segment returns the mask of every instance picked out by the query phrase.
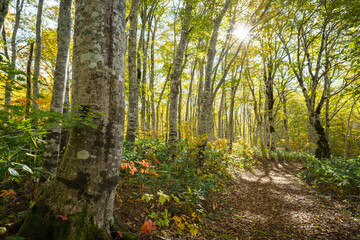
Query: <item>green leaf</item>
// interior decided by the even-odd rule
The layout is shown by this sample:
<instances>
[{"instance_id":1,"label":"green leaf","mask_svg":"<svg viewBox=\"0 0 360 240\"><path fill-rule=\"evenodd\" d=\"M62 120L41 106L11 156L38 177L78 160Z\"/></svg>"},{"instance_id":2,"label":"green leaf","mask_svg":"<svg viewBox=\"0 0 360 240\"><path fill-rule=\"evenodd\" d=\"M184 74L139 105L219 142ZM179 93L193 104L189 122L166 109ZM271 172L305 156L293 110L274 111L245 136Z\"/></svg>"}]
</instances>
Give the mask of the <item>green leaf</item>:
<instances>
[{"instance_id":1,"label":"green leaf","mask_svg":"<svg viewBox=\"0 0 360 240\"><path fill-rule=\"evenodd\" d=\"M28 166L24 164L22 168L24 170L32 174L33 174L33 172Z\"/></svg>"},{"instance_id":2,"label":"green leaf","mask_svg":"<svg viewBox=\"0 0 360 240\"><path fill-rule=\"evenodd\" d=\"M19 236L9 236L11 237L7 237L6 240L25 240L26 238Z\"/></svg>"},{"instance_id":3,"label":"green leaf","mask_svg":"<svg viewBox=\"0 0 360 240\"><path fill-rule=\"evenodd\" d=\"M180 203L180 201L178 197L176 197L173 193L172 195L173 199L178 203Z\"/></svg>"},{"instance_id":4,"label":"green leaf","mask_svg":"<svg viewBox=\"0 0 360 240\"><path fill-rule=\"evenodd\" d=\"M16 177L20 177L19 173L13 168L9 167L8 170L11 176Z\"/></svg>"}]
</instances>

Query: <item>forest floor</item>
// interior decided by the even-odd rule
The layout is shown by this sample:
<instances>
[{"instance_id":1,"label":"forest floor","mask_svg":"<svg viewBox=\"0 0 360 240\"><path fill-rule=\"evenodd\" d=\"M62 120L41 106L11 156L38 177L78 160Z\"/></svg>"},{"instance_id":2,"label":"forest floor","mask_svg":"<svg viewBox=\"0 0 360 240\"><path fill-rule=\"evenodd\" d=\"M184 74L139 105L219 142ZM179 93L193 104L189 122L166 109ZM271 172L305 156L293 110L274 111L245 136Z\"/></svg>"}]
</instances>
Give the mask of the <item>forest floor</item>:
<instances>
[{"instance_id":1,"label":"forest floor","mask_svg":"<svg viewBox=\"0 0 360 240\"><path fill-rule=\"evenodd\" d=\"M351 206L343 202L338 202L325 196L320 194L301 180L296 174L303 166L298 163L275 163L265 162L253 170L242 171L235 174L237 182L226 195L225 200L219 207L218 212L213 220L213 222L205 227L204 232L207 235L212 235L216 238L221 239L227 238L248 239L360 239L360 216L356 217L350 215L345 210Z\"/></svg>"},{"instance_id":2,"label":"forest floor","mask_svg":"<svg viewBox=\"0 0 360 240\"><path fill-rule=\"evenodd\" d=\"M254 169L242 170L234 173L235 181L214 208L213 204L207 202L209 213L202 221L202 226L196 236L177 234L176 226L168 229L164 235L159 232L149 235L141 233L140 227L148 209L144 205L138 204L134 201L123 199L120 207L117 208L117 214L130 226L132 231L136 230L141 239L330 239L360 239L360 216L353 216L348 213L350 206L347 202L337 201L319 193L300 179L297 174L304 165L297 163L280 163L266 162L259 165ZM124 190L118 194L124 195Z\"/></svg>"}]
</instances>

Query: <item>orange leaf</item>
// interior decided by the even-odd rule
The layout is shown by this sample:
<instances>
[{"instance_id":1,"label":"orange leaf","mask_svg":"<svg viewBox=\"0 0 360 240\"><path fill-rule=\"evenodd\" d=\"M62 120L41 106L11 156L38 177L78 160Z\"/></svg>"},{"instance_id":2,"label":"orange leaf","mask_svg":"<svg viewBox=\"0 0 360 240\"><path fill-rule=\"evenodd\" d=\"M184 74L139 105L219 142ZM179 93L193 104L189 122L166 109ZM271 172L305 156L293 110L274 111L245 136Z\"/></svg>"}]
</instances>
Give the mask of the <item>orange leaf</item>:
<instances>
[{"instance_id":1,"label":"orange leaf","mask_svg":"<svg viewBox=\"0 0 360 240\"><path fill-rule=\"evenodd\" d=\"M67 221L68 219L68 217L67 216L59 215L58 215L63 221Z\"/></svg>"},{"instance_id":2,"label":"orange leaf","mask_svg":"<svg viewBox=\"0 0 360 240\"><path fill-rule=\"evenodd\" d=\"M151 220L147 220L149 221L145 222L141 229L142 231L146 233L150 233L152 230L156 230L157 228L156 229L156 224Z\"/></svg>"}]
</instances>

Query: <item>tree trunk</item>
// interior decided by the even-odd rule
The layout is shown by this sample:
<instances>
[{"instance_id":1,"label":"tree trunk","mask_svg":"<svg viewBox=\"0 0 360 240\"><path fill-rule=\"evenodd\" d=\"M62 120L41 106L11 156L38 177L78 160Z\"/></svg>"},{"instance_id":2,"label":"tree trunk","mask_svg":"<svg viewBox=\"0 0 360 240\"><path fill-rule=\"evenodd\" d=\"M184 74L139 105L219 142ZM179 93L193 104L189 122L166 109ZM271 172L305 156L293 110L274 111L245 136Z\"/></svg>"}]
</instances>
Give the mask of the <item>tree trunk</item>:
<instances>
[{"instance_id":1,"label":"tree trunk","mask_svg":"<svg viewBox=\"0 0 360 240\"><path fill-rule=\"evenodd\" d=\"M35 57L34 68L33 89L33 107L36 109L40 108L39 107L38 103L35 101L38 99L39 95L39 83L40 69L40 65L42 49L41 27L42 21L43 4L44 0L39 0L38 4L38 8L36 24L36 44Z\"/></svg>"},{"instance_id":2,"label":"tree trunk","mask_svg":"<svg viewBox=\"0 0 360 240\"><path fill-rule=\"evenodd\" d=\"M216 47L219 30L221 22L227 11L230 5L231 0L226 0L226 1L220 13L214 21L214 26L212 35L210 41L210 43L207 54L207 62L205 71L205 75L204 88L201 101L201 105L199 122L198 127L198 134L202 136L203 139L201 144L199 146L199 166L202 168L204 161L205 153L205 149L207 144L207 140L211 130L211 125L210 127L211 121L212 102L211 95L211 80L214 60L216 52Z\"/></svg>"},{"instance_id":3,"label":"tree trunk","mask_svg":"<svg viewBox=\"0 0 360 240\"><path fill-rule=\"evenodd\" d=\"M17 50L17 42L16 44L17 38L17 33L19 28L22 9L23 9L24 0L17 0L16 3L16 9L15 20L11 41L11 55L10 66L12 70L16 70ZM10 80L6 82L5 93L5 105L11 104L10 103L12 96L12 85L15 78L15 72L14 74L13 72L8 74L8 79Z\"/></svg>"},{"instance_id":4,"label":"tree trunk","mask_svg":"<svg viewBox=\"0 0 360 240\"><path fill-rule=\"evenodd\" d=\"M130 142L135 142L137 127L138 129L138 87L137 70L136 61L138 56L136 52L137 50L137 22L140 3L140 0L132 1L130 13L129 18L130 26L129 30L128 51L128 78L129 84L128 101L129 103L127 119L127 125L126 140Z\"/></svg>"},{"instance_id":5,"label":"tree trunk","mask_svg":"<svg viewBox=\"0 0 360 240\"><path fill-rule=\"evenodd\" d=\"M359 98L359 97L355 99L350 111L347 122L346 135L345 134L344 149L344 158L347 158L349 156L348 151L348 138L350 127L352 114L353 112L353 110Z\"/></svg>"},{"instance_id":6,"label":"tree trunk","mask_svg":"<svg viewBox=\"0 0 360 240\"><path fill-rule=\"evenodd\" d=\"M274 101L273 86L273 82L274 78L273 67L271 62L270 62L265 65L266 69L264 75L265 89L266 87L265 93L266 91L266 106L267 126L267 130L268 136L267 141L269 149L274 150L275 148L275 141L274 134L275 136L274 119L274 115L273 110L275 99Z\"/></svg>"},{"instance_id":7,"label":"tree trunk","mask_svg":"<svg viewBox=\"0 0 360 240\"><path fill-rule=\"evenodd\" d=\"M151 57L150 76L149 82L150 98L151 118L151 128L154 136L156 134L154 134L156 130L155 111L155 98L154 91L155 71L155 42L157 27L157 19L155 19L155 23L154 28L152 32L151 51Z\"/></svg>"},{"instance_id":8,"label":"tree trunk","mask_svg":"<svg viewBox=\"0 0 360 240\"><path fill-rule=\"evenodd\" d=\"M222 123L224 103L225 95L225 85L223 85L222 93L221 97L220 104L218 112L218 138L223 138L224 136L223 123Z\"/></svg>"},{"instance_id":9,"label":"tree trunk","mask_svg":"<svg viewBox=\"0 0 360 240\"><path fill-rule=\"evenodd\" d=\"M159 120L160 122L159 116L160 102L161 104L162 97L166 88L169 78L170 78L171 66L170 66L167 74L165 83L160 95L159 98L156 109L156 120L157 118L156 125L156 135L159 135ZM162 120L164 118L161 118L161 122Z\"/></svg>"},{"instance_id":10,"label":"tree trunk","mask_svg":"<svg viewBox=\"0 0 360 240\"><path fill-rule=\"evenodd\" d=\"M85 0L76 0L73 69L73 93L72 98L74 106L81 106L76 111L86 117L90 112L98 117L92 119L97 128L86 126L70 129L69 143L55 179L48 191L38 200L22 226L18 235L30 240L67 239L87 240L104 239L110 239L110 226L113 215L115 191L117 185L122 154L125 98L124 100L125 64L125 16L126 0L112 1L100 0L90 3ZM61 220L60 215L68 218Z\"/></svg>"},{"instance_id":11,"label":"tree trunk","mask_svg":"<svg viewBox=\"0 0 360 240\"><path fill-rule=\"evenodd\" d=\"M33 54L34 43L32 42L30 45L30 49L28 61L27 66L27 83L26 106L26 110L25 117L28 118L30 112L31 98L31 69Z\"/></svg>"},{"instance_id":12,"label":"tree trunk","mask_svg":"<svg viewBox=\"0 0 360 240\"><path fill-rule=\"evenodd\" d=\"M283 105L284 118L283 120L284 124L285 138L285 149L286 151L290 151L290 147L289 130L288 120L287 105L287 100L284 92L283 94L283 99L282 97Z\"/></svg>"},{"instance_id":13,"label":"tree trunk","mask_svg":"<svg viewBox=\"0 0 360 240\"><path fill-rule=\"evenodd\" d=\"M8 11L10 0L2 0L0 4L0 32L2 32L3 28L7 13L8 13Z\"/></svg>"},{"instance_id":14,"label":"tree trunk","mask_svg":"<svg viewBox=\"0 0 360 240\"><path fill-rule=\"evenodd\" d=\"M191 72L191 76L189 89L186 104L185 117L185 121L188 123L190 123L189 118L189 106L192 94L193 83L195 74L196 67L198 58L195 58L195 59L192 71Z\"/></svg>"},{"instance_id":15,"label":"tree trunk","mask_svg":"<svg viewBox=\"0 0 360 240\"><path fill-rule=\"evenodd\" d=\"M182 72L182 63L188 36L189 34L189 24L191 17L192 5L188 2L186 2L185 13L184 19L182 25L180 40L176 50L176 53L174 61L174 66L172 72L170 76L171 81L170 96L169 94L170 99L169 122L169 140L173 142L177 140L177 111L178 99L180 80L180 76Z\"/></svg>"},{"instance_id":16,"label":"tree trunk","mask_svg":"<svg viewBox=\"0 0 360 240\"><path fill-rule=\"evenodd\" d=\"M330 147L327 140L325 131L321 123L320 115L320 111L318 108L316 111L312 112L309 113L309 120L310 128L312 131L314 135L312 138L315 142L316 146L315 151L315 157L320 159L329 158L330 158Z\"/></svg>"},{"instance_id":17,"label":"tree trunk","mask_svg":"<svg viewBox=\"0 0 360 240\"><path fill-rule=\"evenodd\" d=\"M59 16L58 23L58 34L57 43L58 47L56 65L55 64L54 82L50 111L59 113L63 113L64 105L65 91L65 87L67 76L67 69L70 45L71 29L71 12L72 0L64 0L60 2ZM55 128L49 130L49 132L46 138L46 142L44 156L43 160L44 162L44 169L51 173L55 173L58 165L60 148L61 136L61 127L59 123Z\"/></svg>"}]
</instances>

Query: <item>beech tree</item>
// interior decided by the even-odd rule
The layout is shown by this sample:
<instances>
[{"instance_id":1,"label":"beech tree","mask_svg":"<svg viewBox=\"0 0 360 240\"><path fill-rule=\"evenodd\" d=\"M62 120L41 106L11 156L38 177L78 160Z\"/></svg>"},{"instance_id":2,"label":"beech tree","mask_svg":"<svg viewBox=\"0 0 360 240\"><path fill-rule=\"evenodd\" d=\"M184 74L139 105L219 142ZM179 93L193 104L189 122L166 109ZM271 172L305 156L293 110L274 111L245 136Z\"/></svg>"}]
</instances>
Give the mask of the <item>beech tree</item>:
<instances>
[{"instance_id":1,"label":"beech tree","mask_svg":"<svg viewBox=\"0 0 360 240\"><path fill-rule=\"evenodd\" d=\"M58 48L55 68L54 79L54 83L51 102L50 110L54 112L63 113L64 105L65 92L65 88L67 77L67 72L69 53L70 46L71 28L71 12L72 0L64 0L60 2L58 25L57 42ZM61 130L61 126L58 124L56 128L50 129L46 141L47 143L45 147L44 158L44 169L54 174L58 165L59 155L60 150Z\"/></svg>"},{"instance_id":2,"label":"beech tree","mask_svg":"<svg viewBox=\"0 0 360 240\"><path fill-rule=\"evenodd\" d=\"M39 0L38 3L38 8L36 24L36 42L35 59L34 68L33 89L33 106L37 109L39 108L38 104L35 99L38 99L39 91L39 85L40 65L42 49L41 32L42 18L43 6L44 0ZM58 27L61 28L60 24ZM70 28L72 26L69 26L69 30Z\"/></svg>"},{"instance_id":3,"label":"beech tree","mask_svg":"<svg viewBox=\"0 0 360 240\"><path fill-rule=\"evenodd\" d=\"M138 126L138 89L137 68L136 63L137 57L137 37L136 39L137 33L137 29L138 15L140 4L140 0L132 1L129 18L130 26L129 30L128 51L128 73L129 91L128 96L129 106L127 116L127 126L126 139L131 142L134 142L136 137L136 133Z\"/></svg>"},{"instance_id":4,"label":"beech tree","mask_svg":"<svg viewBox=\"0 0 360 240\"><path fill-rule=\"evenodd\" d=\"M80 107L76 111L85 117L91 113L97 116L92 120L96 127L84 126L71 129L66 150L57 172L56 178L38 201L26 219L18 234L29 239L110 239L110 224L113 217L115 190L118 181L122 152L124 115L125 49L125 0L113 1L99 0L101 1L76 0L73 66L72 105ZM62 221L59 215L68 217L69 221Z\"/></svg>"},{"instance_id":5,"label":"beech tree","mask_svg":"<svg viewBox=\"0 0 360 240\"><path fill-rule=\"evenodd\" d=\"M171 81L170 100L170 104L169 127L169 141L177 141L178 130L177 126L178 122L178 99L180 83L180 76L182 72L182 68L183 58L185 50L187 40L189 33L189 28L191 17L191 12L193 7L190 1L186 1L185 11L184 14L182 24L180 40L176 50L174 65L172 72L170 76Z\"/></svg>"}]
</instances>

